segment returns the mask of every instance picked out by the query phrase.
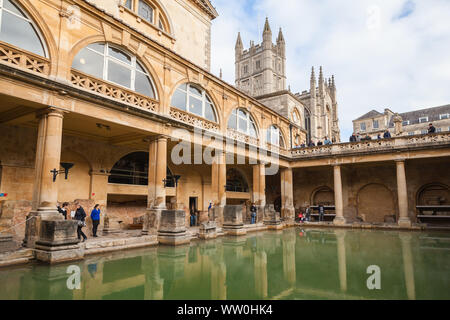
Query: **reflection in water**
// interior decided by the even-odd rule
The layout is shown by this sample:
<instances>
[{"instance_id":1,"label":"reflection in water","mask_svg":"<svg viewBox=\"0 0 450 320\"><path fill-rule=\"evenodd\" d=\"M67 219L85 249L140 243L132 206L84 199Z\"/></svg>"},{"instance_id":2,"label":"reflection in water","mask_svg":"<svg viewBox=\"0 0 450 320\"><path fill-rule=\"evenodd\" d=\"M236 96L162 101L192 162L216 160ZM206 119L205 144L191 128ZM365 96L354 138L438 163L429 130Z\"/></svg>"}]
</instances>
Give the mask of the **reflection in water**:
<instances>
[{"instance_id":1,"label":"reflection in water","mask_svg":"<svg viewBox=\"0 0 450 320\"><path fill-rule=\"evenodd\" d=\"M445 233L401 233L397 232L318 229L291 229L282 231L258 233L239 238L228 237L204 242L194 242L190 246L176 247L160 247L108 254L89 258L76 264L82 269L80 290L68 290L67 285L67 264L54 266L36 265L0 270L0 299L144 299L148 300L179 299L191 300L206 299L222 300L229 299L414 299L450 299L450 269L450 235ZM366 273L367 267L375 264L381 268L381 290L369 290L365 284L370 275Z\"/></svg>"}]
</instances>

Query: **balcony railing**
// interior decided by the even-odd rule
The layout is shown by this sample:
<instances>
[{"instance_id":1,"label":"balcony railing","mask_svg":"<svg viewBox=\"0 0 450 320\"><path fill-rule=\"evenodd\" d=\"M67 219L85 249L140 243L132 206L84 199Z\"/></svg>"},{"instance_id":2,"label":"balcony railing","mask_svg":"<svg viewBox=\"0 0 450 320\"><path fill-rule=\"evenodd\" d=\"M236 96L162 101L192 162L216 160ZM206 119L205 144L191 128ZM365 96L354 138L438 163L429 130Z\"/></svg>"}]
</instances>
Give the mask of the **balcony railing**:
<instances>
[{"instance_id":1,"label":"balcony railing","mask_svg":"<svg viewBox=\"0 0 450 320\"><path fill-rule=\"evenodd\" d=\"M259 144L259 142L258 138L252 137L240 132L233 129L228 129L227 132L227 137L244 143L249 144L256 146L260 145Z\"/></svg>"},{"instance_id":2,"label":"balcony railing","mask_svg":"<svg viewBox=\"0 0 450 320\"><path fill-rule=\"evenodd\" d=\"M220 132L220 128L219 124L216 123L195 115L191 113L186 112L176 108L171 107L170 110L170 116L174 119L191 125L197 127L207 130L215 132Z\"/></svg>"},{"instance_id":3,"label":"balcony railing","mask_svg":"<svg viewBox=\"0 0 450 320\"><path fill-rule=\"evenodd\" d=\"M0 42L0 62L11 66L18 67L25 70L48 76L50 72L50 60L35 54L20 49L1 41Z\"/></svg>"},{"instance_id":4,"label":"balcony railing","mask_svg":"<svg viewBox=\"0 0 450 320\"><path fill-rule=\"evenodd\" d=\"M147 111L158 112L159 106L159 102L153 99L124 88L111 84L78 71L72 69L71 74L71 83L86 90L91 91L133 106Z\"/></svg>"},{"instance_id":5,"label":"balcony railing","mask_svg":"<svg viewBox=\"0 0 450 320\"><path fill-rule=\"evenodd\" d=\"M407 149L412 148L419 148L424 146L439 145L450 145L450 132L446 132L446 133L405 136L388 139L384 139L364 141L349 143L345 143L330 145L293 149L291 152L293 158L319 157L322 156L331 156L345 154L371 152L378 152Z\"/></svg>"}]
</instances>

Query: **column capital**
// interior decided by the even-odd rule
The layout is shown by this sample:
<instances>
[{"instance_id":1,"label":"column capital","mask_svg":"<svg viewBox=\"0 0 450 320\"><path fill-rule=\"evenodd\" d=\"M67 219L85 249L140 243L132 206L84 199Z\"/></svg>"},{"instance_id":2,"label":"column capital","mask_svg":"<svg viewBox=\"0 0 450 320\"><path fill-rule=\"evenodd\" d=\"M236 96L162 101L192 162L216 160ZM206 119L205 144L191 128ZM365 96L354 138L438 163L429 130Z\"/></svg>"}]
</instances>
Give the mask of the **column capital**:
<instances>
[{"instance_id":1,"label":"column capital","mask_svg":"<svg viewBox=\"0 0 450 320\"><path fill-rule=\"evenodd\" d=\"M401 158L393 160L397 163L405 163L406 161L406 159L404 158Z\"/></svg>"},{"instance_id":2,"label":"column capital","mask_svg":"<svg viewBox=\"0 0 450 320\"><path fill-rule=\"evenodd\" d=\"M41 118L47 116L52 116L57 117L64 118L64 114L68 113L70 112L54 107L49 107L47 108L36 111L36 118L40 119Z\"/></svg>"},{"instance_id":3,"label":"column capital","mask_svg":"<svg viewBox=\"0 0 450 320\"><path fill-rule=\"evenodd\" d=\"M143 141L146 142L150 143L161 140L165 140L167 141L170 137L166 135L156 135L154 136L149 136L144 138Z\"/></svg>"},{"instance_id":4,"label":"column capital","mask_svg":"<svg viewBox=\"0 0 450 320\"><path fill-rule=\"evenodd\" d=\"M330 165L334 168L339 167L339 168L343 165L338 163L333 163Z\"/></svg>"}]
</instances>

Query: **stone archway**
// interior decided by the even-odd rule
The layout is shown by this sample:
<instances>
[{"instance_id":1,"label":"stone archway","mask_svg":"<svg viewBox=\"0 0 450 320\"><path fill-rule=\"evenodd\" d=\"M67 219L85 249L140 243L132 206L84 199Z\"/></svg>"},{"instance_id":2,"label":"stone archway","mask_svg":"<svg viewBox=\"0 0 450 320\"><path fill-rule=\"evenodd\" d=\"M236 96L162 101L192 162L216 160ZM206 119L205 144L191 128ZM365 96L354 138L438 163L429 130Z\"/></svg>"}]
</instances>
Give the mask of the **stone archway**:
<instances>
[{"instance_id":1,"label":"stone archway","mask_svg":"<svg viewBox=\"0 0 450 320\"><path fill-rule=\"evenodd\" d=\"M333 206L335 201L334 200L334 191L330 188L326 186L324 186L315 190L312 194L311 201L312 205L316 205Z\"/></svg>"},{"instance_id":2,"label":"stone archway","mask_svg":"<svg viewBox=\"0 0 450 320\"><path fill-rule=\"evenodd\" d=\"M431 183L433 184L428 184L422 187L419 191L417 195L417 205L428 205L435 206L446 205L450 205L450 188L443 184L435 183Z\"/></svg>"},{"instance_id":3,"label":"stone archway","mask_svg":"<svg viewBox=\"0 0 450 320\"><path fill-rule=\"evenodd\" d=\"M365 222L385 222L385 218L388 216L397 216L395 203L393 194L387 187L381 184L369 184L360 189L357 195L357 210L358 216Z\"/></svg>"}]
</instances>

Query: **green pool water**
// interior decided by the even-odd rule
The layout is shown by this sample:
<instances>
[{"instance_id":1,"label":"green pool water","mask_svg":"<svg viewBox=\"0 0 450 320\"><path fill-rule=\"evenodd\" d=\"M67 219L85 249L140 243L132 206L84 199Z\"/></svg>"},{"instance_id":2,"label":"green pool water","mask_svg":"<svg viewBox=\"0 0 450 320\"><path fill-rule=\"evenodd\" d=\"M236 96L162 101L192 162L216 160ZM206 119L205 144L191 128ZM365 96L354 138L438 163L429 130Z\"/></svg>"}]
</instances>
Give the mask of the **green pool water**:
<instances>
[{"instance_id":1,"label":"green pool water","mask_svg":"<svg viewBox=\"0 0 450 320\"><path fill-rule=\"evenodd\" d=\"M188 246L174 248L165 246L88 257L84 261L50 267L38 264L15 268L0 269L0 299L166 299L174 300L221 299L393 299L450 299L450 233L439 232L415 233L321 229L304 229L297 228L276 232L261 232L238 238L227 237L204 242L197 241ZM76 283L70 272L72 267L80 270L80 289L68 289ZM380 289L368 289L368 277L370 284L379 284ZM375 281L378 273L380 282Z\"/></svg>"}]
</instances>

